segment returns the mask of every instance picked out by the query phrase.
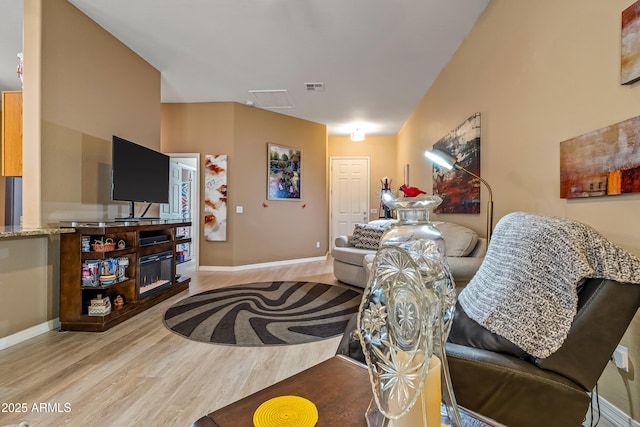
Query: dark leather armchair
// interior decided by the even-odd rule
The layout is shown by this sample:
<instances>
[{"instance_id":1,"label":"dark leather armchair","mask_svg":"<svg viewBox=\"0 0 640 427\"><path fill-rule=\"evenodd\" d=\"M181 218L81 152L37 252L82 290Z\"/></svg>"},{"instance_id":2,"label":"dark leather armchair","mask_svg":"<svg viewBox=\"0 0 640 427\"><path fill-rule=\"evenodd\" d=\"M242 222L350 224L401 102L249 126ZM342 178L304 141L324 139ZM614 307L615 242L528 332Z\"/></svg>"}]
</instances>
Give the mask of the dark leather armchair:
<instances>
[{"instance_id":1,"label":"dark leather armchair","mask_svg":"<svg viewBox=\"0 0 640 427\"><path fill-rule=\"evenodd\" d=\"M614 281L601 279L587 279L579 289L578 309L567 338L560 349L545 359L538 359L527 355L504 339L491 333L466 316L462 308L458 305L453 326L446 349L455 395L460 405L512 427L565 427L580 426L588 409L591 399L589 393L594 387L640 305L640 285L619 283Z\"/></svg>"},{"instance_id":2,"label":"dark leather armchair","mask_svg":"<svg viewBox=\"0 0 640 427\"><path fill-rule=\"evenodd\" d=\"M567 338L561 348L545 359L533 358L508 341L490 332L466 316L458 304L452 329L446 349L455 395L460 405L511 427L579 427L587 412L591 399L589 393L594 387L640 305L640 285L619 283L614 281L601 279L588 279L579 289L578 309ZM364 362L364 357L358 340L353 335L357 325L355 314L347 326L337 352Z\"/></svg>"}]
</instances>

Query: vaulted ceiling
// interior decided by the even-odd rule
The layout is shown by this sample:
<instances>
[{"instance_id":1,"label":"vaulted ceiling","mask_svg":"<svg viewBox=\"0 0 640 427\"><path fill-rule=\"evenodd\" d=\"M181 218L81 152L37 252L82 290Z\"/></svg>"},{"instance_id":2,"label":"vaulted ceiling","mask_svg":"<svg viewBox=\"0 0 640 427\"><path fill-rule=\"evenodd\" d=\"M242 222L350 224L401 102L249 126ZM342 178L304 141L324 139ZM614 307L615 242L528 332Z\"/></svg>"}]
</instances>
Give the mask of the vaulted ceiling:
<instances>
[{"instance_id":1,"label":"vaulted ceiling","mask_svg":"<svg viewBox=\"0 0 640 427\"><path fill-rule=\"evenodd\" d=\"M347 135L359 126L366 134L391 135L398 131L470 30L490 0L139 0L67 0L162 72L161 98L163 102L239 102L328 125L329 135ZM22 0L1 0L0 7L3 23L0 27L0 90L20 89L16 75L17 52L22 51Z\"/></svg>"}]
</instances>

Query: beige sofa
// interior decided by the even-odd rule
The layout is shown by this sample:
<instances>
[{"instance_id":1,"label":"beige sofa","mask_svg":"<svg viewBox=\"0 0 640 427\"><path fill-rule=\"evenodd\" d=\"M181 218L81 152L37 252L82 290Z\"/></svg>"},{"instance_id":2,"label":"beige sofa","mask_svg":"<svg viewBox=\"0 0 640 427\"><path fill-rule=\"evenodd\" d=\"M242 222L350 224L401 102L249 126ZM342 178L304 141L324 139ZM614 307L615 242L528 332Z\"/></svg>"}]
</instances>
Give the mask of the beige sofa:
<instances>
[{"instance_id":1,"label":"beige sofa","mask_svg":"<svg viewBox=\"0 0 640 427\"><path fill-rule=\"evenodd\" d=\"M376 252L377 240L385 228L394 221L373 221L369 224L357 226L352 235L339 236L335 240L335 245L331 251L335 277L340 281L352 285L364 288L367 282L367 272L366 265L371 263ZM475 274L483 260L487 247L487 242L485 238L479 238L473 230L455 223L447 222L433 222L444 238L447 252L447 260L453 277L457 286L464 286Z\"/></svg>"}]
</instances>

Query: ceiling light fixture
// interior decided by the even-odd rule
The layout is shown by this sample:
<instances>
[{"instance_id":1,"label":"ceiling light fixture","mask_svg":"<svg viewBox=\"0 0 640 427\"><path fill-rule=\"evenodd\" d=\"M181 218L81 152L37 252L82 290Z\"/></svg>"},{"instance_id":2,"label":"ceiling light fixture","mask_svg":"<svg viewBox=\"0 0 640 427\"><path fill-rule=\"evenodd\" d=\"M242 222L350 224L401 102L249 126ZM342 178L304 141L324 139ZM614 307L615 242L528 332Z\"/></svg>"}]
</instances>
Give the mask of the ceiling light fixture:
<instances>
[{"instance_id":1,"label":"ceiling light fixture","mask_svg":"<svg viewBox=\"0 0 640 427\"><path fill-rule=\"evenodd\" d=\"M365 137L365 135L363 131L359 128L356 128L351 134L351 140L357 142L364 141Z\"/></svg>"}]
</instances>

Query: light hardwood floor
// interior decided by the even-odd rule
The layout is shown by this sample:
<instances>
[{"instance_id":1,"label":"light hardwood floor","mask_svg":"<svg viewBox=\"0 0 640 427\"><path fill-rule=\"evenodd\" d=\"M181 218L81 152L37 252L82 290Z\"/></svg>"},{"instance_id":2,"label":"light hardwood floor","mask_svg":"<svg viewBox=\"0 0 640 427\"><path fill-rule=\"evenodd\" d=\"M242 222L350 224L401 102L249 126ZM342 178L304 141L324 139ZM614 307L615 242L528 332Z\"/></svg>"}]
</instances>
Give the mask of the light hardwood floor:
<instances>
[{"instance_id":1,"label":"light hardwood floor","mask_svg":"<svg viewBox=\"0 0 640 427\"><path fill-rule=\"evenodd\" d=\"M248 348L208 344L191 341L170 332L162 324L163 314L170 305L190 294L240 283L279 280L315 280L326 283L337 283L332 273L331 260L282 267L257 269L240 272L187 272L192 278L190 289L103 333L63 332L51 331L0 352L0 426L14 425L22 421L28 422L30 427L87 426L113 427L146 426L188 426L203 415L334 356L340 337L303 345ZM608 420L602 419L597 427L614 427ZM25 412L1 412L20 408L26 404Z\"/></svg>"},{"instance_id":2,"label":"light hardwood floor","mask_svg":"<svg viewBox=\"0 0 640 427\"><path fill-rule=\"evenodd\" d=\"M65 332L51 331L0 352L0 410L0 427L26 421L32 426L190 426L193 421L208 413L331 357L335 354L340 337L302 345L248 348L201 343L188 340L167 330L162 323L163 314L170 305L188 295L233 284L277 280L315 280L327 283L337 283L332 273L331 261L327 260L281 267L257 269L240 272L190 272L192 279L190 289L103 333ZM16 405L25 404L25 412L15 413Z\"/></svg>"}]
</instances>

